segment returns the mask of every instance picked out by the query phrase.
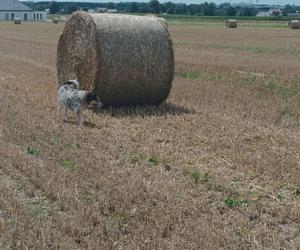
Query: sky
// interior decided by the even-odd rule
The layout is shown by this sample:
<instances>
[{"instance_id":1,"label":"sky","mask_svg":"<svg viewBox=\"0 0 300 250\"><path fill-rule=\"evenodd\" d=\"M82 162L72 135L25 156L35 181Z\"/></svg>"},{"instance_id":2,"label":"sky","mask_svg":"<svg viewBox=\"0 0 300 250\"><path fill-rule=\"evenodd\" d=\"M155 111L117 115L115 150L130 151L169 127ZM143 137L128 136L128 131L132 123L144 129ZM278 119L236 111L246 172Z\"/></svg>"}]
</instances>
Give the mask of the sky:
<instances>
[{"instance_id":1,"label":"sky","mask_svg":"<svg viewBox=\"0 0 300 250\"><path fill-rule=\"evenodd\" d=\"M217 4L228 2L233 4L243 2L247 3L260 4L268 4L273 5L271 4L282 5L291 4L300 5L300 0L159 0L159 2L164 2L171 1L175 3L188 3L186 4L193 3L202 3L206 1L207 2L213 2ZM89 2L100 2L98 3L105 2L148 2L151 0L57 0L55 1L60 1ZM35 1L44 1L42 0L33 0ZM31 1L33 1L32 0L28 0Z\"/></svg>"}]
</instances>

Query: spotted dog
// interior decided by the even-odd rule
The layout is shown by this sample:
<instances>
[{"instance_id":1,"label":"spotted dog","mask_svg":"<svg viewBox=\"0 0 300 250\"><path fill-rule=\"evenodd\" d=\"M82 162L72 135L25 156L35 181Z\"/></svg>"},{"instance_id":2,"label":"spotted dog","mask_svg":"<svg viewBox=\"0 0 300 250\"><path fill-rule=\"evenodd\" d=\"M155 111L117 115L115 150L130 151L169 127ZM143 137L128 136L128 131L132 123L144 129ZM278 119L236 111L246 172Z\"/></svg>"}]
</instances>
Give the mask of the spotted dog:
<instances>
[{"instance_id":1,"label":"spotted dog","mask_svg":"<svg viewBox=\"0 0 300 250\"><path fill-rule=\"evenodd\" d=\"M83 110L88 109L93 109L97 108L100 109L103 105L98 97L94 93L82 90L79 89L79 83L77 79L75 80L70 80L63 83L60 87L58 91L58 119L61 120L61 112L64 108L65 116L66 118L67 114L67 109L71 110L71 111L75 112L77 119L78 125L82 126L83 122L81 118L81 114Z\"/></svg>"}]
</instances>

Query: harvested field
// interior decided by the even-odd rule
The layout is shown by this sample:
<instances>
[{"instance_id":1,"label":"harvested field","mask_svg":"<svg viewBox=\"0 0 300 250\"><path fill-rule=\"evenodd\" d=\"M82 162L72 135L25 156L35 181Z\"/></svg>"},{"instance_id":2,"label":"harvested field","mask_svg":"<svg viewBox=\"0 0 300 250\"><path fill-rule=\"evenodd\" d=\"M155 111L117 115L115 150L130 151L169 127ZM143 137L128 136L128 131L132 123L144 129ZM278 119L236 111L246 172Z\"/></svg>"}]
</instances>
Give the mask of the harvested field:
<instances>
[{"instance_id":1,"label":"harvested field","mask_svg":"<svg viewBox=\"0 0 300 250\"><path fill-rule=\"evenodd\" d=\"M68 120L62 124L58 123L56 115L56 46L63 24L37 23L19 25L0 23L0 157L0 249L225 249L299 249L300 237L300 135L299 112L300 78L299 74L300 32L288 29L240 27L232 30L216 26L205 26L169 25L175 51L176 72L172 90L165 104L160 107L111 108L96 114L88 112L83 113L88 125L82 129L76 126L74 117L70 113Z\"/></svg>"}]
</instances>

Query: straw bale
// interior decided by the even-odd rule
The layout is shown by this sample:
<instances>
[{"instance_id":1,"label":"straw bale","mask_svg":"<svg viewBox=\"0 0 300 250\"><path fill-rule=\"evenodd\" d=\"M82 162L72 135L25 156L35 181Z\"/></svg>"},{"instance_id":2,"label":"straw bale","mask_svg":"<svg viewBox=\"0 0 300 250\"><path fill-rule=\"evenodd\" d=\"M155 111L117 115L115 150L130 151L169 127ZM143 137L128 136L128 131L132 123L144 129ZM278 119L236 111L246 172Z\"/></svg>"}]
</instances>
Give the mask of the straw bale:
<instances>
[{"instance_id":1,"label":"straw bale","mask_svg":"<svg viewBox=\"0 0 300 250\"><path fill-rule=\"evenodd\" d=\"M290 22L289 20L288 27L291 29L300 29L300 21L298 20L291 20Z\"/></svg>"},{"instance_id":2,"label":"straw bale","mask_svg":"<svg viewBox=\"0 0 300 250\"><path fill-rule=\"evenodd\" d=\"M19 18L14 18L14 24L21 24L21 19Z\"/></svg>"},{"instance_id":3,"label":"straw bale","mask_svg":"<svg viewBox=\"0 0 300 250\"><path fill-rule=\"evenodd\" d=\"M228 19L226 22L226 27L231 28L237 28L237 20L233 19Z\"/></svg>"},{"instance_id":4,"label":"straw bale","mask_svg":"<svg viewBox=\"0 0 300 250\"><path fill-rule=\"evenodd\" d=\"M89 90L93 90L100 98L103 103L107 105L157 104L163 102L168 96L172 83L174 71L174 60L172 44L166 25L162 25L162 20L156 17L152 17L117 14L108 14L76 12L67 22L59 41L57 52L57 70L59 83L76 78L80 81L82 89Z\"/></svg>"}]
</instances>

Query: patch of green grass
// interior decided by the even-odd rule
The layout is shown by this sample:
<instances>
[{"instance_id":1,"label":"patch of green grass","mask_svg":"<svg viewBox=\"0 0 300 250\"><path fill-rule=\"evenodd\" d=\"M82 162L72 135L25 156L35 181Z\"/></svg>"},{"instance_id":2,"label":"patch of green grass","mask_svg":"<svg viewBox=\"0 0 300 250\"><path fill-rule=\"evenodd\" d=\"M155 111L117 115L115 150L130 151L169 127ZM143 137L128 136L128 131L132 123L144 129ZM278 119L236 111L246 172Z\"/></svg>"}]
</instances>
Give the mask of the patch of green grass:
<instances>
[{"instance_id":1,"label":"patch of green grass","mask_svg":"<svg viewBox=\"0 0 300 250\"><path fill-rule=\"evenodd\" d=\"M197 50L200 49L212 49L229 50L246 51L258 54L263 54L278 55L278 54L295 56L296 55L300 55L300 49L296 47L292 46L288 47L275 47L253 46L246 46L235 44L210 43L201 43L193 41L180 40L182 41L177 41L173 44L176 46L184 47Z\"/></svg>"},{"instance_id":2,"label":"patch of green grass","mask_svg":"<svg viewBox=\"0 0 300 250\"><path fill-rule=\"evenodd\" d=\"M182 199L183 197L183 193L181 192L177 192L175 195L176 198L178 199Z\"/></svg>"},{"instance_id":3,"label":"patch of green grass","mask_svg":"<svg viewBox=\"0 0 300 250\"><path fill-rule=\"evenodd\" d=\"M28 146L26 150L28 154L36 156L40 155L39 154L39 150L31 146Z\"/></svg>"},{"instance_id":4,"label":"patch of green grass","mask_svg":"<svg viewBox=\"0 0 300 250\"><path fill-rule=\"evenodd\" d=\"M106 223L108 227L111 231L125 233L129 232L128 231L128 227L126 223L126 218L123 216L119 214L115 211L109 211L106 215L107 221L106 219Z\"/></svg>"},{"instance_id":5,"label":"patch of green grass","mask_svg":"<svg viewBox=\"0 0 300 250\"><path fill-rule=\"evenodd\" d=\"M277 123L284 127L288 127L293 124L294 124L297 118L297 116L294 110L293 109L287 101L285 101L285 102L280 113L279 112L278 116L276 120L276 124Z\"/></svg>"},{"instance_id":6,"label":"patch of green grass","mask_svg":"<svg viewBox=\"0 0 300 250\"><path fill-rule=\"evenodd\" d=\"M295 196L300 197L300 188L295 191Z\"/></svg>"},{"instance_id":7,"label":"patch of green grass","mask_svg":"<svg viewBox=\"0 0 300 250\"><path fill-rule=\"evenodd\" d=\"M220 184L215 186L215 191L223 193L224 193L229 189L225 186Z\"/></svg>"},{"instance_id":8,"label":"patch of green grass","mask_svg":"<svg viewBox=\"0 0 300 250\"><path fill-rule=\"evenodd\" d=\"M31 201L26 204L26 206L30 211L33 215L34 216L39 218L42 219L46 218L49 215L50 211L49 209L39 197L37 200Z\"/></svg>"},{"instance_id":9,"label":"patch of green grass","mask_svg":"<svg viewBox=\"0 0 300 250\"><path fill-rule=\"evenodd\" d=\"M284 193L281 191L279 191L276 193L276 197L281 201L283 201L285 197L284 198Z\"/></svg>"},{"instance_id":10,"label":"patch of green grass","mask_svg":"<svg viewBox=\"0 0 300 250\"><path fill-rule=\"evenodd\" d=\"M245 72L245 74L242 74L238 81L243 84L248 85L252 85L263 86L265 90L270 92L271 93L281 97L285 100L288 101L289 99L299 95L300 91L300 89L298 85L298 79L293 79L293 78L287 81L282 80L278 76L274 76L261 74L249 72Z\"/></svg>"},{"instance_id":11,"label":"patch of green grass","mask_svg":"<svg viewBox=\"0 0 300 250\"><path fill-rule=\"evenodd\" d=\"M40 184L37 177L33 176L28 176L30 177L26 178L26 180L37 188L40 188Z\"/></svg>"},{"instance_id":12,"label":"patch of green grass","mask_svg":"<svg viewBox=\"0 0 300 250\"><path fill-rule=\"evenodd\" d=\"M242 199L233 197L229 197L225 199L224 202L225 205L230 208L239 207L244 207L248 206L249 202L245 199Z\"/></svg>"},{"instance_id":13,"label":"patch of green grass","mask_svg":"<svg viewBox=\"0 0 300 250\"><path fill-rule=\"evenodd\" d=\"M152 166L157 166L159 164L159 160L158 157L157 157L154 155L151 156L147 158L147 163Z\"/></svg>"},{"instance_id":14,"label":"patch of green grass","mask_svg":"<svg viewBox=\"0 0 300 250\"><path fill-rule=\"evenodd\" d=\"M77 170L77 166L76 163L72 160L62 160L60 163L62 167L63 167L67 170L73 172L76 170Z\"/></svg>"},{"instance_id":15,"label":"patch of green grass","mask_svg":"<svg viewBox=\"0 0 300 250\"><path fill-rule=\"evenodd\" d=\"M141 163L145 158L145 157L142 153L136 152L135 153L131 153L129 156L129 160L131 164Z\"/></svg>"},{"instance_id":16,"label":"patch of green grass","mask_svg":"<svg viewBox=\"0 0 300 250\"><path fill-rule=\"evenodd\" d=\"M213 22L214 21L222 21L223 25L225 20L232 18L233 17L227 16L213 16L193 15L173 14L167 14L169 15L161 14L157 16L159 16L164 18L169 21L172 20L182 20L209 21ZM280 21L285 21L292 20L292 17L278 16L265 17L247 16L235 16L234 18L240 21L258 22L260 23L269 22L273 23L273 21L277 21L274 23L278 23ZM283 23L286 25L286 22Z\"/></svg>"},{"instance_id":17,"label":"patch of green grass","mask_svg":"<svg viewBox=\"0 0 300 250\"><path fill-rule=\"evenodd\" d=\"M248 134L247 137L244 138L244 141L247 142L257 142L263 139L264 138L260 135L258 135L254 133L252 134Z\"/></svg>"},{"instance_id":18,"label":"patch of green grass","mask_svg":"<svg viewBox=\"0 0 300 250\"><path fill-rule=\"evenodd\" d=\"M202 72L186 71L180 71L182 72L177 72L176 75L180 77L189 79L190 80L202 80L211 81L220 80L224 79L224 76L218 73L206 73Z\"/></svg>"},{"instance_id":19,"label":"patch of green grass","mask_svg":"<svg viewBox=\"0 0 300 250\"><path fill-rule=\"evenodd\" d=\"M288 84L282 83L278 81L271 81L266 84L266 89L273 93L278 95L286 99L295 96L297 93L297 91L292 89Z\"/></svg>"},{"instance_id":20,"label":"patch of green grass","mask_svg":"<svg viewBox=\"0 0 300 250\"><path fill-rule=\"evenodd\" d=\"M259 78L257 75L249 72L249 73L244 74L241 78L240 81L242 84L247 85L251 85L257 83Z\"/></svg>"},{"instance_id":21,"label":"patch of green grass","mask_svg":"<svg viewBox=\"0 0 300 250\"><path fill-rule=\"evenodd\" d=\"M196 183L198 183L201 175L200 176L200 172L197 170L193 170L190 175L191 177L195 182Z\"/></svg>"},{"instance_id":22,"label":"patch of green grass","mask_svg":"<svg viewBox=\"0 0 300 250\"><path fill-rule=\"evenodd\" d=\"M77 149L80 148L80 144L78 143L67 143L63 145L67 148Z\"/></svg>"},{"instance_id":23,"label":"patch of green grass","mask_svg":"<svg viewBox=\"0 0 300 250\"><path fill-rule=\"evenodd\" d=\"M81 200L88 204L93 204L97 201L97 197L96 193L91 191L85 190L85 191L80 197Z\"/></svg>"},{"instance_id":24,"label":"patch of green grass","mask_svg":"<svg viewBox=\"0 0 300 250\"><path fill-rule=\"evenodd\" d=\"M204 185L206 186L206 188L210 189L211 185L209 182L210 182L210 178L208 173L202 173L198 170L190 170L186 169L183 171L183 175L186 176L190 176L196 184L200 182Z\"/></svg>"},{"instance_id":25,"label":"patch of green grass","mask_svg":"<svg viewBox=\"0 0 300 250\"><path fill-rule=\"evenodd\" d=\"M204 137L200 137L202 138L198 138L200 139L196 141L196 145L199 146L204 147L208 147L209 146L209 142L208 138Z\"/></svg>"},{"instance_id":26,"label":"patch of green grass","mask_svg":"<svg viewBox=\"0 0 300 250\"><path fill-rule=\"evenodd\" d=\"M50 139L50 144L55 145L59 145L60 141L59 138L55 137Z\"/></svg>"}]
</instances>

